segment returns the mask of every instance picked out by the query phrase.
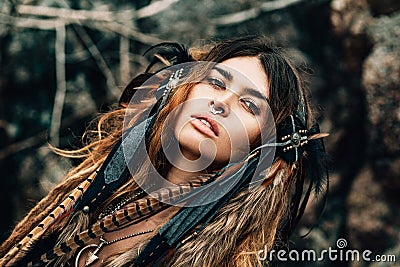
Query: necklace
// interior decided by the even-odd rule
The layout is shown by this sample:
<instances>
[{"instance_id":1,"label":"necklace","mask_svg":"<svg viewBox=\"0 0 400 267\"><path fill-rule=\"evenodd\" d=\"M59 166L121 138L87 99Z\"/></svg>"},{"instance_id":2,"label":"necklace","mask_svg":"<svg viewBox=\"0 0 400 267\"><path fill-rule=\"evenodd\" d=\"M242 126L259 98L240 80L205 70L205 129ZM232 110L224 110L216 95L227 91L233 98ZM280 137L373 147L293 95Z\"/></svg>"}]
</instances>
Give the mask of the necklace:
<instances>
[{"instance_id":1,"label":"necklace","mask_svg":"<svg viewBox=\"0 0 400 267\"><path fill-rule=\"evenodd\" d=\"M95 250L91 253L89 253L89 255L85 262L85 267L90 265L99 259L99 258L96 254L105 246L109 245L122 240L141 235L148 233L153 232L156 228L153 229L144 231L127 235L110 241L105 240L102 235L100 238L100 243L96 245L97 244L91 244L86 246L81 249L77 255L75 262L75 267L79 267L79 260L81 255L84 250L91 248L95 248Z\"/></svg>"},{"instance_id":2,"label":"necklace","mask_svg":"<svg viewBox=\"0 0 400 267\"><path fill-rule=\"evenodd\" d=\"M149 184L146 188L142 188L142 186L141 186L135 191L133 195L127 196L125 197L119 202L115 204L110 204L104 211L99 214L98 218L99 220L121 209L123 206L132 201L140 198L152 189L155 185L156 184Z\"/></svg>"},{"instance_id":3,"label":"necklace","mask_svg":"<svg viewBox=\"0 0 400 267\"><path fill-rule=\"evenodd\" d=\"M113 205L108 206L98 217L98 219L101 219L119 210L125 205L131 201L142 195L145 192L137 194L136 194L132 196L128 196L128 197L122 199L120 202Z\"/></svg>"}]
</instances>

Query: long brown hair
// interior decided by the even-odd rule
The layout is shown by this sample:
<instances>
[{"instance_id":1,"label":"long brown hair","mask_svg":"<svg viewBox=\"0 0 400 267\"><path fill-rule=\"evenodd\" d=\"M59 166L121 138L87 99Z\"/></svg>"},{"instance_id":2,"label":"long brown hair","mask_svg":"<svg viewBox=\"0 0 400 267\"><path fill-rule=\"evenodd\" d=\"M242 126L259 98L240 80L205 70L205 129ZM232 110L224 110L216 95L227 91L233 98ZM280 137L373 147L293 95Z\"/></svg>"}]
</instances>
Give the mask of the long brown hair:
<instances>
[{"instance_id":1,"label":"long brown hair","mask_svg":"<svg viewBox=\"0 0 400 267\"><path fill-rule=\"evenodd\" d=\"M257 257L257 252L265 247L271 249L279 243L283 243L287 240L280 240L279 230L285 220L290 217L290 204L296 182L305 179L301 161L295 166L286 162L280 158L276 158L272 166L264 172L266 183L252 191L244 190L234 197L220 210L215 218L203 231L176 250L169 262L170 266L260 266L264 263ZM300 74L281 49L273 45L270 39L261 36L248 36L217 42L211 42L207 45L189 49L188 53L192 61L204 61L219 62L236 57L258 57L268 78L270 92L269 103L277 125L296 111L302 96L307 98L308 94L303 84ZM96 129L89 129L85 134L88 143L81 149L73 151L54 150L62 156L83 158L83 162L69 172L62 183L56 187L31 210L25 218L20 221L9 238L0 246L0 257L5 255L12 246L19 241L60 203L75 187L100 166L124 130L123 120L127 112L139 115L132 120L137 120L140 113L152 104L144 100L129 107L124 103L113 110L98 117ZM149 138L149 156L156 168L168 168L168 163L162 153L160 136L165 119L172 110L185 101L191 85L185 85L177 88L167 104L158 115ZM130 192L139 186L132 178L126 183L93 214L97 214L115 199ZM67 216L45 234L60 232L68 223L70 218ZM135 91L144 76L136 76L124 91ZM307 127L313 122L313 110L306 100ZM135 176L146 176L146 168L142 168ZM133 255L131 251L126 251L125 254ZM149 90L154 93L155 87ZM125 263L121 260L121 266Z\"/></svg>"}]
</instances>

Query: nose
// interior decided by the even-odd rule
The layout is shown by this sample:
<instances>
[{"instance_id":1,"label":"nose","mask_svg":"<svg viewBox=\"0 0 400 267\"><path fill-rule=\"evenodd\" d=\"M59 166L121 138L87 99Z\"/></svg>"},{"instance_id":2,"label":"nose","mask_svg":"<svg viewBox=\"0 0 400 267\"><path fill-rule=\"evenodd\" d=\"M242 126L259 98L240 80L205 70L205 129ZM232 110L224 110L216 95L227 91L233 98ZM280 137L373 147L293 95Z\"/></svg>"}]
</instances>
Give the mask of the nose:
<instances>
[{"instance_id":1,"label":"nose","mask_svg":"<svg viewBox=\"0 0 400 267\"><path fill-rule=\"evenodd\" d=\"M230 109L228 105L223 102L215 100L213 100L209 102L209 104L210 112L214 115L220 115L224 117L226 117L229 115L230 111Z\"/></svg>"}]
</instances>

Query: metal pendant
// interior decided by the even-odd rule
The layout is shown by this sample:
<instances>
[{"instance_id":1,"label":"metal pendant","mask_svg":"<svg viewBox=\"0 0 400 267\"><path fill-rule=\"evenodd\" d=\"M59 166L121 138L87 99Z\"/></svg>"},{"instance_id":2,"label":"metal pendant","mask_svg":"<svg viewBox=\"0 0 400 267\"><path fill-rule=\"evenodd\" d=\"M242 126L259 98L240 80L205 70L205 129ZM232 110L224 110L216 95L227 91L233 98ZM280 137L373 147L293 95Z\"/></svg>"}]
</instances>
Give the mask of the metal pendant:
<instances>
[{"instance_id":1,"label":"metal pendant","mask_svg":"<svg viewBox=\"0 0 400 267\"><path fill-rule=\"evenodd\" d=\"M95 248L96 249L92 252L89 252L89 255L85 262L85 267L89 266L93 263L97 261L99 258L96 254L100 251L103 246L107 244L107 241L102 238L100 238L100 242L98 245L94 244L91 244L82 248L79 252L76 258L75 263L75 267L79 267L79 260L82 253L84 251L87 249L91 248Z\"/></svg>"}]
</instances>

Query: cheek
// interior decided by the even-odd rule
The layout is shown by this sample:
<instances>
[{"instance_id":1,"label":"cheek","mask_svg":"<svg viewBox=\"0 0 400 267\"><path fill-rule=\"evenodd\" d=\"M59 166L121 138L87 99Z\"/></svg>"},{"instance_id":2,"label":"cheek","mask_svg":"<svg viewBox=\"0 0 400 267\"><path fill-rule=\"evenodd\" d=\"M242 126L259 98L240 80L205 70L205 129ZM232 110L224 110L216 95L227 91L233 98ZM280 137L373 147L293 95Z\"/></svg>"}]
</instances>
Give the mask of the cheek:
<instances>
[{"instance_id":1,"label":"cheek","mask_svg":"<svg viewBox=\"0 0 400 267\"><path fill-rule=\"evenodd\" d=\"M244 134L246 139L244 144L248 147L246 148L252 150L255 146L257 146L260 139L261 130L258 121L253 118L252 119L246 120L244 123L245 132ZM243 130L238 133L243 135Z\"/></svg>"},{"instance_id":2,"label":"cheek","mask_svg":"<svg viewBox=\"0 0 400 267\"><path fill-rule=\"evenodd\" d=\"M189 100L199 98L204 98L211 99L215 92L214 89L210 86L203 83L199 83L197 84L191 88L189 93L187 96L186 100Z\"/></svg>"},{"instance_id":3,"label":"cheek","mask_svg":"<svg viewBox=\"0 0 400 267\"><path fill-rule=\"evenodd\" d=\"M248 126L247 131L249 138L251 144L255 144L254 143L259 137L261 133L260 127L261 127L259 123L257 121L253 123Z\"/></svg>"},{"instance_id":4,"label":"cheek","mask_svg":"<svg viewBox=\"0 0 400 267\"><path fill-rule=\"evenodd\" d=\"M230 152L232 157L232 161L237 161L242 159L248 155L255 146L256 146L260 136L260 128L257 121L246 121L239 124L235 123L230 123L227 125L232 125L232 127L228 126L224 134L223 143L219 146L223 152Z\"/></svg>"}]
</instances>

